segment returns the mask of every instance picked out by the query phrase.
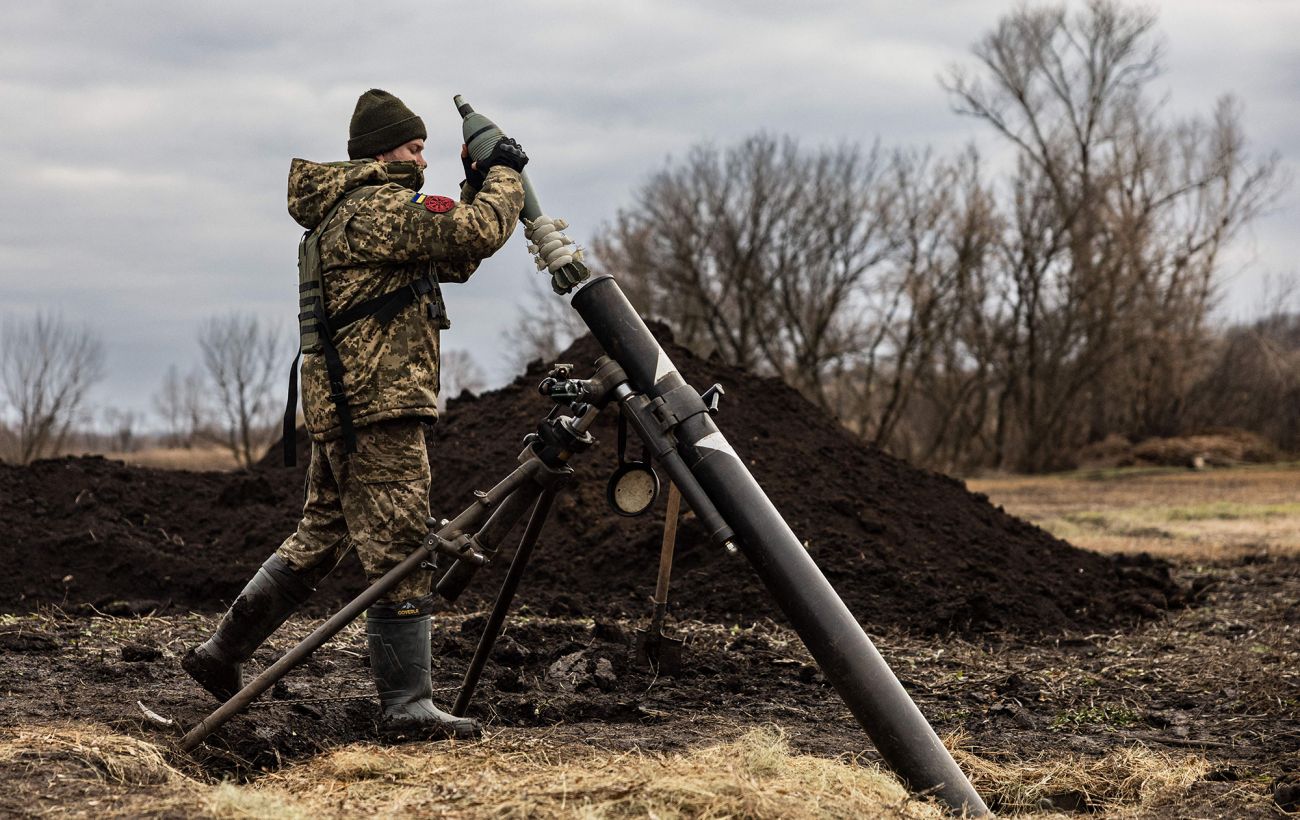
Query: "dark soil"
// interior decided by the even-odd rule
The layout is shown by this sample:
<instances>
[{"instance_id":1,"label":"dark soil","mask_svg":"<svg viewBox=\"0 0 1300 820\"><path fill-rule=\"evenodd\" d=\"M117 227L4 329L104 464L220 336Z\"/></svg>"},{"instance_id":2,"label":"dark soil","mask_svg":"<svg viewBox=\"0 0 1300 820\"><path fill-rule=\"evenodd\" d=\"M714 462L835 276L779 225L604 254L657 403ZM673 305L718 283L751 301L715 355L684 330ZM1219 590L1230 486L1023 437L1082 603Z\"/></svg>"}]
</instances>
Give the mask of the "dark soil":
<instances>
[{"instance_id":1,"label":"dark soil","mask_svg":"<svg viewBox=\"0 0 1300 820\"><path fill-rule=\"evenodd\" d=\"M1296 709L1295 671L1300 652L1294 627L1300 595L1300 559L1255 559L1180 570L1182 580L1201 589L1201 603L1125 632L1068 632L1054 640L988 634L977 641L896 634L882 638L879 647L939 734L963 733L967 750L994 761L1090 759L1136 743L1173 754L1204 755L1211 767L1183 804L1149 816L1274 816L1275 799L1286 803L1300 770L1300 713ZM631 662L631 631L645 620L548 617L526 605L513 616L488 666L469 713L485 721L489 732L545 732L557 742L669 752L736 735L750 726L774 722L788 733L796 752L875 757L867 738L789 629L764 620L744 629L694 621L674 623L672 631L686 640L683 672L659 677ZM0 626L0 665L6 670L0 727L91 721L166 744L175 736L139 717L137 699L188 728L217 706L179 670L179 654L211 630L215 615L114 618L40 614L7 618ZM245 779L342 743L378 739L364 634L354 625L329 643L246 713L232 720L192 756L175 753L173 761L200 777ZM483 626L482 613L444 613L434 621L436 700L449 705ZM16 812L51 788L47 773L0 764L0 814ZM263 666L316 625L298 617L259 651L252 666ZM1070 792L1048 808L1086 812L1097 807Z\"/></svg>"},{"instance_id":2,"label":"dark soil","mask_svg":"<svg viewBox=\"0 0 1300 820\"><path fill-rule=\"evenodd\" d=\"M969 635L991 632L1035 634L1128 625L1185 601L1166 564L1146 558L1109 557L1082 551L993 506L952 478L918 469L865 445L783 383L701 359L669 343L666 347L681 371L698 389L719 382L727 391L717 422L859 620L870 629ZM259 467L244 473L200 473L143 469L97 458L67 458L21 467L0 465L0 559L9 570L0 581L0 610L23 611L49 604L119 614L159 611L220 611L297 522L305 467L281 468L275 447ZM605 481L614 467L615 411L609 409L593 429L601 445L575 462L577 480L558 500L518 599L545 615L615 617L645 613L654 583L665 502L636 520L616 516L604 502ZM534 390L544 371L539 363L505 389L457 401L428 437L435 476L431 500L435 517L451 517L515 466L522 439L551 408ZM689 514L680 530L671 597L678 616L731 624L780 616L744 560L714 548ZM356 561L349 558L311 604L315 613L335 608L364 586ZM511 550L508 546L458 605L471 608L489 599L504 573ZM586 338L562 355L583 372L601 352Z\"/></svg>"},{"instance_id":3,"label":"dark soil","mask_svg":"<svg viewBox=\"0 0 1300 820\"><path fill-rule=\"evenodd\" d=\"M968 736L970 750L991 760L1096 755L1135 743L1207 756L1214 768L1193 790L1197 807L1222 816L1258 815L1290 800L1300 764L1295 681L1300 560L1288 558L1180 568L1145 558L1110 558L1079 550L1005 513L951 478L916 469L862 444L780 382L748 375L669 347L675 362L698 388L719 381L728 391L718 423L859 619L879 638L882 652L938 732ZM296 521L304 470L279 468L273 451L265 464L242 474L150 471L96 458L50 460L25 468L0 465L1 611L38 613L0 618L0 727L91 720L159 741L172 737L138 716L136 699L188 728L216 706L179 670L179 655L211 631L217 615ZM614 748L674 751L763 722L781 725L801 753L874 755L864 733L771 605L743 559L714 549L688 515L680 532L670 630L687 641L681 674L659 677L631 662L632 631L646 623L662 524L663 501L645 518L621 519L604 506L604 481L614 465L614 418L607 414L595 431L602 445L577 460L577 482L561 497L470 710L494 732L550 732ZM354 623L246 713L232 720L195 755L174 760L196 774L243 779L341 743L378 738L364 635ZM534 393L540 365L503 390L458 401L431 434L435 515L449 517L514 467L523 437L551 407ZM504 573L508 547L456 606L434 618L435 684L439 703L450 704L483 625L483 609ZM41 774L0 765L0 814L21 812L51 788ZM322 614L357 592L364 582L353 560L320 590L312 611ZM264 666L316 625L299 616L257 652L252 666ZM599 354L588 340L564 355L582 368ZM1069 811L1094 808L1070 795Z\"/></svg>"}]
</instances>

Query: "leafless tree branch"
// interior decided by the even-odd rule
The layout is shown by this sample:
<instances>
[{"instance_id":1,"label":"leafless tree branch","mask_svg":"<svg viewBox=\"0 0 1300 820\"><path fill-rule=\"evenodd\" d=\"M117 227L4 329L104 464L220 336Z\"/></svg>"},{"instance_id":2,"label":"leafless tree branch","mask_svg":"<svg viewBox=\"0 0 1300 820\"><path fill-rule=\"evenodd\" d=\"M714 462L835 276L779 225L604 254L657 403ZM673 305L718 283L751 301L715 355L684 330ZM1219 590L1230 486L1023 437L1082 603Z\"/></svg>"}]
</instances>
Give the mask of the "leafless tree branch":
<instances>
[{"instance_id":1,"label":"leafless tree branch","mask_svg":"<svg viewBox=\"0 0 1300 820\"><path fill-rule=\"evenodd\" d=\"M8 320L0 331L0 387L14 420L16 444L12 457L24 464L38 458L56 455L62 450L72 426L84 410L88 391L104 374L103 344L89 328L72 326L55 314L41 313L28 320Z\"/></svg>"}]
</instances>

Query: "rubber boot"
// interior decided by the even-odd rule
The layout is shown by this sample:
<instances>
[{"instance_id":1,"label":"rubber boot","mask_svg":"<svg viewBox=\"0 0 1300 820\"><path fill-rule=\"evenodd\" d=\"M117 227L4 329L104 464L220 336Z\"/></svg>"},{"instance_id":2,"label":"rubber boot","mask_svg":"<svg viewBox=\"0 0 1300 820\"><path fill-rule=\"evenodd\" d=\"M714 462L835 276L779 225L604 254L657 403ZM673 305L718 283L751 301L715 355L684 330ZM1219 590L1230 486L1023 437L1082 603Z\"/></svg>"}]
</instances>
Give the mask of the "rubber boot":
<instances>
[{"instance_id":1,"label":"rubber boot","mask_svg":"<svg viewBox=\"0 0 1300 820\"><path fill-rule=\"evenodd\" d=\"M375 605L367 611L367 633L372 670L382 709L380 730L391 741L449 738L469 739L482 736L482 725L473 719L454 716L437 708L432 702L430 601L426 599L413 604Z\"/></svg>"},{"instance_id":2,"label":"rubber boot","mask_svg":"<svg viewBox=\"0 0 1300 820\"><path fill-rule=\"evenodd\" d=\"M183 670L220 701L225 702L243 687L242 666L256 650L314 591L313 586L286 561L274 553L261 567L226 612L213 635L205 642L189 650L183 657L181 663Z\"/></svg>"}]
</instances>

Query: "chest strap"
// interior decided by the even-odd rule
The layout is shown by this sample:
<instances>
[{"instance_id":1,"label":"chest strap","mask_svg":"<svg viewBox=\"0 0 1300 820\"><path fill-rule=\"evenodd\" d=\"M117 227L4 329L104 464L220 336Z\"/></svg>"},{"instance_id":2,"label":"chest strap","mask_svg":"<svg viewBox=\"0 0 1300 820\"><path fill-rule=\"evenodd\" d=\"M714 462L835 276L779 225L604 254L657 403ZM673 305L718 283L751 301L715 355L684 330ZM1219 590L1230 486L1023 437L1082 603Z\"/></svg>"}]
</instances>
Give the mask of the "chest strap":
<instances>
[{"instance_id":1,"label":"chest strap","mask_svg":"<svg viewBox=\"0 0 1300 820\"><path fill-rule=\"evenodd\" d=\"M325 362L329 388L329 398L335 407L346 452L356 451L356 433L344 383L345 369L335 342L335 332L364 318L373 317L380 326L387 325L403 310L427 294L431 296L427 317L441 329L450 327L435 273L431 272L407 284L330 315L325 308L324 272L320 267L318 254L311 257L311 277L307 278L301 268L306 263L300 249L300 311L298 317L303 338L314 336ZM296 466L296 411L298 400L299 365L303 349L301 345L291 365L286 406L283 421L282 453L285 466ZM362 188L352 192L334 205L317 228L305 234L304 241L315 240L344 203L366 193L370 188Z\"/></svg>"},{"instance_id":2,"label":"chest strap","mask_svg":"<svg viewBox=\"0 0 1300 820\"><path fill-rule=\"evenodd\" d=\"M429 308L429 318L442 329L448 328L445 309L434 274L430 274L332 315L327 315L319 299L311 308L299 314L299 319L314 318L322 355L325 361L330 392L328 396L335 407L346 452L356 451L356 433L344 383L345 367L334 340L334 331L371 316L380 326L387 325L403 310L427 294L436 294ZM300 348L291 366L288 394L283 425L283 454L285 466L296 466L296 410L298 394L298 367L302 352Z\"/></svg>"},{"instance_id":3,"label":"chest strap","mask_svg":"<svg viewBox=\"0 0 1300 820\"><path fill-rule=\"evenodd\" d=\"M425 295L434 291L437 285L431 276L426 275L406 285L362 302L348 309L334 314L330 319L330 328L339 329L367 317L373 317L382 326L393 320L399 312Z\"/></svg>"},{"instance_id":4,"label":"chest strap","mask_svg":"<svg viewBox=\"0 0 1300 820\"><path fill-rule=\"evenodd\" d=\"M325 364L330 392L328 396L336 409L346 453L356 451L356 433L344 383L345 367L334 340L334 331L371 316L381 326L387 325L404 309L417 302L424 295L435 294L429 309L429 318L443 330L449 326L439 287L432 273L403 286L379 295L332 315L327 315L319 299L311 309L300 313L299 319L315 318L318 337ZM283 427L283 455L285 466L296 466L296 410L298 394L298 367L302 352L301 346L292 364Z\"/></svg>"}]
</instances>

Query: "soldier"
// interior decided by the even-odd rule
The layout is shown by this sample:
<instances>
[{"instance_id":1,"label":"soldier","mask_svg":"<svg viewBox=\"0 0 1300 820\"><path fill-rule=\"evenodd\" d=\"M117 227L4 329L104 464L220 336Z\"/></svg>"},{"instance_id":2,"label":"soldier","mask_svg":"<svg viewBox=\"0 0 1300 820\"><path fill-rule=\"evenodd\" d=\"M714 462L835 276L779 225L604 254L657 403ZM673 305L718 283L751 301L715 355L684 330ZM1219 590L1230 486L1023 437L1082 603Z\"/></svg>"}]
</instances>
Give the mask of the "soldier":
<instances>
[{"instance_id":1,"label":"soldier","mask_svg":"<svg viewBox=\"0 0 1300 820\"><path fill-rule=\"evenodd\" d=\"M440 331L448 326L438 283L466 281L480 262L507 242L525 201L520 173L528 159L514 140L503 140L487 159L473 164L462 147L466 176L459 200L422 194L426 130L423 122L392 94L374 88L360 96L350 124L349 161L323 164L294 158L289 174L288 211L307 231L300 249L303 411L312 441L304 510L300 524L248 583L207 641L187 652L181 663L186 672L223 702L243 687L241 664L307 599L321 580L354 545L368 578L373 582L411 553L426 534L431 473L422 425L437 418ZM450 715L432 704L430 626L432 607L429 572L414 572L366 612L372 671L382 707L381 727L392 737L478 736L479 722Z\"/></svg>"}]
</instances>

